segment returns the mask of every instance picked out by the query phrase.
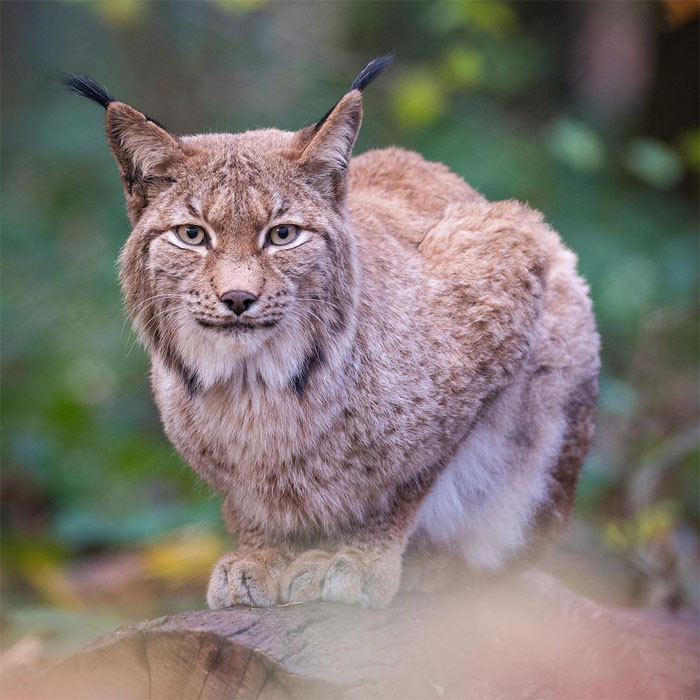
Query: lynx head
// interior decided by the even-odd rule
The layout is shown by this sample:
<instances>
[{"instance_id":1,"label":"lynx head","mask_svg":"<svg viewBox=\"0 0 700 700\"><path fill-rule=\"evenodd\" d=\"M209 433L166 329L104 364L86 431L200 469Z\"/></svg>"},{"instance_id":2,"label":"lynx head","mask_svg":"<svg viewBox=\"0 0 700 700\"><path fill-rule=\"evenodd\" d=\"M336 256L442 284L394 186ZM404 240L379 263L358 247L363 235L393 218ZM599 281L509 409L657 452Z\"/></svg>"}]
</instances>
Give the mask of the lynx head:
<instances>
[{"instance_id":1,"label":"lynx head","mask_svg":"<svg viewBox=\"0 0 700 700\"><path fill-rule=\"evenodd\" d=\"M115 99L96 83L80 75L65 79L68 86L78 94L105 106L107 139L123 182L128 213L133 229L120 255L121 277L126 306L143 341L154 355L181 376L191 393L253 367L259 379L269 385L289 385L302 392L306 372L328 352L333 336L345 332L356 300L355 249L345 210L349 161L362 119L362 89L388 65L390 56L373 60L354 81L349 91L316 125L294 132L266 129L234 134L173 135L147 115Z\"/></svg>"}]
</instances>

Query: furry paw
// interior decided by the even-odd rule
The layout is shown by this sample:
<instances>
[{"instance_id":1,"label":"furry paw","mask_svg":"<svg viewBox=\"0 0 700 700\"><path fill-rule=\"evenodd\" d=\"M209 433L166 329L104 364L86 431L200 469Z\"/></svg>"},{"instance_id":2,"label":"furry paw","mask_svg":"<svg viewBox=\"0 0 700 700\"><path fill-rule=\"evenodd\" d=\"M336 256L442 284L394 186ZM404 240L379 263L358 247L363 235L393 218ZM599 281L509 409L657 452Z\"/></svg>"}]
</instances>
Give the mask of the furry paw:
<instances>
[{"instance_id":1,"label":"furry paw","mask_svg":"<svg viewBox=\"0 0 700 700\"><path fill-rule=\"evenodd\" d=\"M257 607L267 607L277 603L279 596L278 578L280 573L264 559L259 559L249 555L240 555L234 552L224 555L215 566L210 579L207 595L207 604L210 609L219 609L239 604Z\"/></svg>"},{"instance_id":2,"label":"furry paw","mask_svg":"<svg viewBox=\"0 0 700 700\"><path fill-rule=\"evenodd\" d=\"M384 607L390 602L398 588L401 568L400 555L378 554L370 555L356 549L344 548L333 555L319 550L307 551L295 559L283 573L280 582L280 592L283 602L300 602L319 600L349 604L358 604L364 607Z\"/></svg>"}]
</instances>

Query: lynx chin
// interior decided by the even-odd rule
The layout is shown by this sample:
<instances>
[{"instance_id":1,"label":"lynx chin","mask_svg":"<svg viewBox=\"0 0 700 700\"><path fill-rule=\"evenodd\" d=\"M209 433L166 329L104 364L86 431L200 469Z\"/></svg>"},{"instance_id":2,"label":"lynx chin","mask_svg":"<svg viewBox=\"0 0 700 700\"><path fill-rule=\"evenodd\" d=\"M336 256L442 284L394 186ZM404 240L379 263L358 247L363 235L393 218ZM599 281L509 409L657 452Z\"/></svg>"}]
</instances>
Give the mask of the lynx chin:
<instances>
[{"instance_id":1,"label":"lynx chin","mask_svg":"<svg viewBox=\"0 0 700 700\"><path fill-rule=\"evenodd\" d=\"M559 531L571 512L578 474L591 439L599 368L599 343L586 284L576 272L576 259L539 213L516 201L489 202L445 166L399 148L376 149L350 159L362 118L362 91L391 60L385 56L369 63L342 98L319 122L295 132L263 129L236 134L174 135L148 116L113 97L82 74L65 79L71 90L105 107L107 140L122 177L132 231L119 258L126 307L150 355L152 388L167 435L191 467L223 496L223 515L238 544L214 566L207 597L210 608L317 600L385 607L402 584L428 588L453 564L477 571L503 571L529 560Z\"/></svg>"}]
</instances>

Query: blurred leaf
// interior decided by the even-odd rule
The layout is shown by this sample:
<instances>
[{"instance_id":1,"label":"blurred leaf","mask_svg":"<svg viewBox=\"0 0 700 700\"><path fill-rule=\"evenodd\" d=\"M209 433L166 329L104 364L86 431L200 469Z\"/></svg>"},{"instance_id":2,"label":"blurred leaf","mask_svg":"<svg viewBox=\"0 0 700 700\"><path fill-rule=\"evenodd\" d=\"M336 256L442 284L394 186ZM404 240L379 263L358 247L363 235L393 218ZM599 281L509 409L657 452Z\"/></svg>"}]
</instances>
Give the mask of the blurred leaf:
<instances>
[{"instance_id":1,"label":"blurred leaf","mask_svg":"<svg viewBox=\"0 0 700 700\"><path fill-rule=\"evenodd\" d=\"M417 70L412 73L404 75L397 81L392 94L392 104L394 116L400 125L407 129L415 129L431 125L445 112L446 100L443 90L438 82L427 71Z\"/></svg>"},{"instance_id":2,"label":"blurred leaf","mask_svg":"<svg viewBox=\"0 0 700 700\"><path fill-rule=\"evenodd\" d=\"M120 27L131 27L144 20L148 9L146 0L85 0L92 11L108 24Z\"/></svg>"},{"instance_id":3,"label":"blurred leaf","mask_svg":"<svg viewBox=\"0 0 700 700\"><path fill-rule=\"evenodd\" d=\"M552 71L552 62L555 58L552 49L532 35L516 35L508 40L508 49L504 51L500 44L486 42L480 48L483 54L485 74L480 89L500 100L526 96L528 91L540 89Z\"/></svg>"},{"instance_id":4,"label":"blurred leaf","mask_svg":"<svg viewBox=\"0 0 700 700\"><path fill-rule=\"evenodd\" d=\"M548 143L549 149L553 156L574 169L586 172L599 170L602 166L604 161L604 149L599 137L591 128L580 122L570 119L560 119L552 125L548 137Z\"/></svg>"},{"instance_id":5,"label":"blurred leaf","mask_svg":"<svg viewBox=\"0 0 700 700\"><path fill-rule=\"evenodd\" d=\"M518 24L517 16L513 8L508 4L499 0L440 0L437 4L433 23L435 27L442 31L448 31L459 28L466 28L499 39L504 38L512 34Z\"/></svg>"},{"instance_id":6,"label":"blurred leaf","mask_svg":"<svg viewBox=\"0 0 700 700\"><path fill-rule=\"evenodd\" d=\"M36 560L38 561L25 561L24 566L20 567L20 572L46 602L57 608L71 610L80 610L83 606L83 602L74 590L62 567L52 562Z\"/></svg>"},{"instance_id":7,"label":"blurred leaf","mask_svg":"<svg viewBox=\"0 0 700 700\"><path fill-rule=\"evenodd\" d=\"M267 4L268 0L213 0L215 4L225 11L237 14L246 14L257 10Z\"/></svg>"},{"instance_id":8,"label":"blurred leaf","mask_svg":"<svg viewBox=\"0 0 700 700\"><path fill-rule=\"evenodd\" d=\"M456 45L451 48L443 58L440 72L446 83L460 87L468 87L480 84L484 76L484 62L483 55L477 50Z\"/></svg>"},{"instance_id":9,"label":"blurred leaf","mask_svg":"<svg viewBox=\"0 0 700 700\"><path fill-rule=\"evenodd\" d=\"M209 574L213 564L223 552L225 545L223 541L213 533L197 527L188 527L175 533L167 539L161 540L145 549L144 554L147 574L152 577L180 580Z\"/></svg>"},{"instance_id":10,"label":"blurred leaf","mask_svg":"<svg viewBox=\"0 0 700 700\"><path fill-rule=\"evenodd\" d=\"M625 549L629 546L630 542L628 534L625 529L620 523L610 522L605 526L604 533L604 540L609 547L616 549Z\"/></svg>"},{"instance_id":11,"label":"blurred leaf","mask_svg":"<svg viewBox=\"0 0 700 700\"><path fill-rule=\"evenodd\" d=\"M676 523L679 511L678 504L671 501L661 501L641 510L629 519L620 519L608 522L604 529L604 540L609 547L620 550L635 550L639 552L643 552L661 540L667 539Z\"/></svg>"},{"instance_id":12,"label":"blurred leaf","mask_svg":"<svg viewBox=\"0 0 700 700\"><path fill-rule=\"evenodd\" d=\"M680 140L680 151L687 166L694 171L700 171L700 129L694 129L684 133Z\"/></svg>"},{"instance_id":13,"label":"blurred leaf","mask_svg":"<svg viewBox=\"0 0 700 700\"><path fill-rule=\"evenodd\" d=\"M641 546L646 546L650 544L660 537L667 537L675 524L678 512L678 508L677 504L667 501L656 503L649 507L644 509L637 514L634 525L637 544Z\"/></svg>"},{"instance_id":14,"label":"blurred leaf","mask_svg":"<svg viewBox=\"0 0 700 700\"><path fill-rule=\"evenodd\" d=\"M460 3L465 19L466 26L477 29L496 38L503 38L509 36L517 27L518 23L515 11L511 5L499 0L490 0L486 2L476 2L472 0L464 0Z\"/></svg>"},{"instance_id":15,"label":"blurred leaf","mask_svg":"<svg viewBox=\"0 0 700 700\"><path fill-rule=\"evenodd\" d=\"M682 177L683 171L682 161L676 152L668 146L658 141L650 139L637 139L630 142L623 157L623 163L628 170L641 180L652 186L664 189L669 189L676 185Z\"/></svg>"}]
</instances>

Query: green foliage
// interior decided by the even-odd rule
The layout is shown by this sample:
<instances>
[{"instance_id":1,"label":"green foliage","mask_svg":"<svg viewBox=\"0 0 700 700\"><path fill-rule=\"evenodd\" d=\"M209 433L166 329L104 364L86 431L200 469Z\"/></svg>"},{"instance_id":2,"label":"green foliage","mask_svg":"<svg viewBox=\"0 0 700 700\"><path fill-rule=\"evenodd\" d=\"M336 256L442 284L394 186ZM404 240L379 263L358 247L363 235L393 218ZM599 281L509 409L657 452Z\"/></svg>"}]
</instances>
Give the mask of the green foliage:
<instances>
[{"instance_id":1,"label":"green foliage","mask_svg":"<svg viewBox=\"0 0 700 700\"><path fill-rule=\"evenodd\" d=\"M603 146L600 139L593 129L578 121L563 118L552 124L549 135L549 147L553 157L574 169L582 171L593 171L600 170L604 163L605 155Z\"/></svg>"},{"instance_id":2,"label":"green foliage","mask_svg":"<svg viewBox=\"0 0 700 700\"><path fill-rule=\"evenodd\" d=\"M634 139L628 145L623 162L629 171L648 184L664 189L670 189L677 185L683 175L683 165L681 159L672 148L660 142L650 139Z\"/></svg>"},{"instance_id":3,"label":"green foliage","mask_svg":"<svg viewBox=\"0 0 700 700\"><path fill-rule=\"evenodd\" d=\"M393 91L393 112L396 122L401 126L407 129L432 125L445 111L445 98L440 85L436 83L427 71L415 71L410 74L406 73L397 83Z\"/></svg>"},{"instance_id":4,"label":"green foliage","mask_svg":"<svg viewBox=\"0 0 700 700\"><path fill-rule=\"evenodd\" d=\"M694 129L686 131L680 138L679 143L680 151L688 167L696 172L700 171L700 129Z\"/></svg>"},{"instance_id":5,"label":"green foliage","mask_svg":"<svg viewBox=\"0 0 700 700\"><path fill-rule=\"evenodd\" d=\"M439 68L439 73L446 84L460 88L467 88L480 85L483 83L485 69L483 56L479 51L459 45L455 45L447 51Z\"/></svg>"}]
</instances>

